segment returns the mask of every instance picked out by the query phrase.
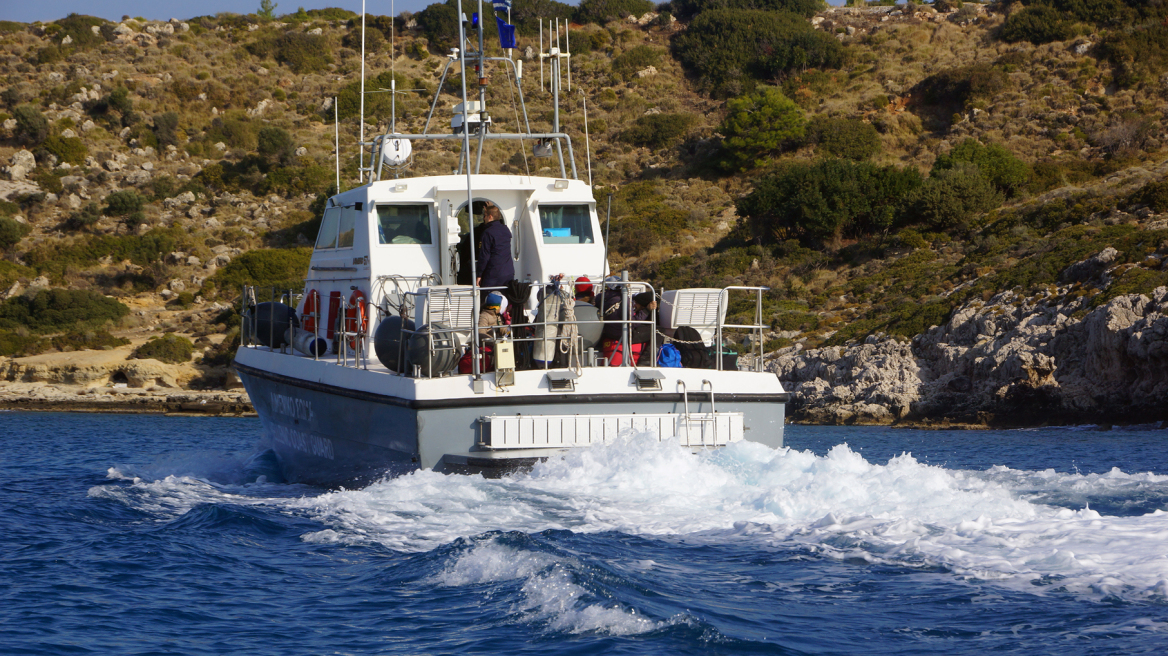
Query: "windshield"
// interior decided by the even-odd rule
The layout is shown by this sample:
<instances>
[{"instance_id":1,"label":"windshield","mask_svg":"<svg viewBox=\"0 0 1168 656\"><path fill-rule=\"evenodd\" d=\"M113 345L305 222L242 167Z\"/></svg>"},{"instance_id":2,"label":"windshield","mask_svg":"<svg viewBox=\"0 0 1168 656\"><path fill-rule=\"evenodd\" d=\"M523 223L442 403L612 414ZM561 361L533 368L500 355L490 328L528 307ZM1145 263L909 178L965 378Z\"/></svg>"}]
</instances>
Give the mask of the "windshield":
<instances>
[{"instance_id":1,"label":"windshield","mask_svg":"<svg viewBox=\"0 0 1168 656\"><path fill-rule=\"evenodd\" d=\"M325 210L320 229L319 229L316 249L330 249L335 248L337 234L338 220L341 213L341 209L337 207L331 207Z\"/></svg>"},{"instance_id":2,"label":"windshield","mask_svg":"<svg viewBox=\"0 0 1168 656\"><path fill-rule=\"evenodd\" d=\"M544 244L589 244L594 243L589 205L539 205L539 211Z\"/></svg>"},{"instance_id":3,"label":"windshield","mask_svg":"<svg viewBox=\"0 0 1168 656\"><path fill-rule=\"evenodd\" d=\"M433 243L429 207L425 205L377 205L379 244L414 244L429 245Z\"/></svg>"}]
</instances>

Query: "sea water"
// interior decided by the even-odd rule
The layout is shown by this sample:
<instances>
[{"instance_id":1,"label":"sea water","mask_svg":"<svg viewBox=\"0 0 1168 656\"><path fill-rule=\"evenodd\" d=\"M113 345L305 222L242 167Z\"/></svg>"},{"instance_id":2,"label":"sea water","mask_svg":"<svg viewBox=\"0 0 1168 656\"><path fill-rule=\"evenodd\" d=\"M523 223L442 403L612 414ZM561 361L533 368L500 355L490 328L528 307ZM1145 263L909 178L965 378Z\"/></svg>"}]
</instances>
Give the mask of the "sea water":
<instances>
[{"instance_id":1,"label":"sea water","mask_svg":"<svg viewBox=\"0 0 1168 656\"><path fill-rule=\"evenodd\" d=\"M985 654L1168 654L1168 466L1164 430L1069 428L1022 431L936 431L788 426L783 450L747 443L695 454L636 433L499 480L421 472L359 489L332 491L281 483L254 419L0 413L0 654Z\"/></svg>"}]
</instances>

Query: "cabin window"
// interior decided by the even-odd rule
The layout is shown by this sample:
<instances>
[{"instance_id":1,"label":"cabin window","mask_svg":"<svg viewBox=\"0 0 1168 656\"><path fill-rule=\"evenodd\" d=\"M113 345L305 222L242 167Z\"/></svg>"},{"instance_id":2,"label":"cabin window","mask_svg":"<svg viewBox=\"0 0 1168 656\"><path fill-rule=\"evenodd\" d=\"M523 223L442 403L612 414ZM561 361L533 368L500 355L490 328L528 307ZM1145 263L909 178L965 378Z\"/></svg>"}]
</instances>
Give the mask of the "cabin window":
<instances>
[{"instance_id":1,"label":"cabin window","mask_svg":"<svg viewBox=\"0 0 1168 656\"><path fill-rule=\"evenodd\" d=\"M539 212L544 244L589 244L594 243L591 216L588 205L539 205Z\"/></svg>"},{"instance_id":2,"label":"cabin window","mask_svg":"<svg viewBox=\"0 0 1168 656\"><path fill-rule=\"evenodd\" d=\"M316 249L331 249L336 247L337 233L339 218L342 212L340 207L331 207L325 210L325 211L319 231L316 245Z\"/></svg>"},{"instance_id":3,"label":"cabin window","mask_svg":"<svg viewBox=\"0 0 1168 656\"><path fill-rule=\"evenodd\" d=\"M377 205L379 244L412 244L429 245L433 244L430 211L429 205Z\"/></svg>"},{"instance_id":4,"label":"cabin window","mask_svg":"<svg viewBox=\"0 0 1168 656\"><path fill-rule=\"evenodd\" d=\"M337 239L337 248L352 248L353 246L356 218L362 213L352 208L344 208L340 216Z\"/></svg>"}]
</instances>

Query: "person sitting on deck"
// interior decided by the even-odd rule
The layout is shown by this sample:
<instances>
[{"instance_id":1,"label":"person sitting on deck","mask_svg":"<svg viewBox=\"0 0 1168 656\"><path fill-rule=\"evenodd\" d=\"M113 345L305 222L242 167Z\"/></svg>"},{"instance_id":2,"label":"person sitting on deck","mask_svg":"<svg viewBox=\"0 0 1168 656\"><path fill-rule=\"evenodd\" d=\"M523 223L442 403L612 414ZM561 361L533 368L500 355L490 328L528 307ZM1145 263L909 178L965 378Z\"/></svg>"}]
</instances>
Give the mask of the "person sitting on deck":
<instances>
[{"instance_id":1,"label":"person sitting on deck","mask_svg":"<svg viewBox=\"0 0 1168 656\"><path fill-rule=\"evenodd\" d=\"M619 366L623 364L623 349L621 344L623 329L623 304L619 287L610 284L600 298L602 304L608 307L601 307L605 322L602 334L601 346L604 357L608 359L609 366ZM630 351L635 362L640 363L642 353L652 336L653 327L647 323L631 323L629 327ZM632 296L634 307L629 316L630 321L649 321L651 317L651 310L656 308L656 302L652 291L646 291Z\"/></svg>"},{"instance_id":2,"label":"person sitting on deck","mask_svg":"<svg viewBox=\"0 0 1168 656\"><path fill-rule=\"evenodd\" d=\"M480 245L476 260L476 269L477 283L479 287L499 287L504 286L514 279L514 264L511 249L512 234L504 221L500 210L495 204L488 202L484 205L483 216L485 226L480 241Z\"/></svg>"},{"instance_id":3,"label":"person sitting on deck","mask_svg":"<svg viewBox=\"0 0 1168 656\"><path fill-rule=\"evenodd\" d=\"M582 337L584 350L599 348L603 326L600 316L599 311L594 304L595 296L592 283L588 277L583 276L577 278L574 286L575 296L574 314L577 322L578 334Z\"/></svg>"},{"instance_id":4,"label":"person sitting on deck","mask_svg":"<svg viewBox=\"0 0 1168 656\"><path fill-rule=\"evenodd\" d=\"M482 339L492 341L507 335L509 330L506 326L503 314L507 306L507 302L503 295L497 292L492 292L487 297L483 304L478 320L479 332Z\"/></svg>"}]
</instances>

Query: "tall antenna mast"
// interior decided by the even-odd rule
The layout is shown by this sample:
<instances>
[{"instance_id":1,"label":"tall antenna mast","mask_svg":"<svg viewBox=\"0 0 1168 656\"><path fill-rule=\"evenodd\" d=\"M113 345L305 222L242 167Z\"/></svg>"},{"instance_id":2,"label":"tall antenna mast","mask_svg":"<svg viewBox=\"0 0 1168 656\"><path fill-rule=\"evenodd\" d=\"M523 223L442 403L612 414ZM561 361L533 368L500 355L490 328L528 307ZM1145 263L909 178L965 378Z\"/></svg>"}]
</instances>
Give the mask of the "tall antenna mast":
<instances>
[{"instance_id":1,"label":"tall antenna mast","mask_svg":"<svg viewBox=\"0 0 1168 656\"><path fill-rule=\"evenodd\" d=\"M366 12L365 0L362 0L362 17L361 48L361 71L360 94L360 113L359 142L361 145L359 149L360 153L359 158L359 178L362 183L364 182L364 106L365 84L365 34Z\"/></svg>"},{"instance_id":2,"label":"tall antenna mast","mask_svg":"<svg viewBox=\"0 0 1168 656\"><path fill-rule=\"evenodd\" d=\"M336 193L340 194L341 190L340 185L339 144L339 122L338 97L334 97L333 101L334 111L335 137L335 150L336 172Z\"/></svg>"}]
</instances>

